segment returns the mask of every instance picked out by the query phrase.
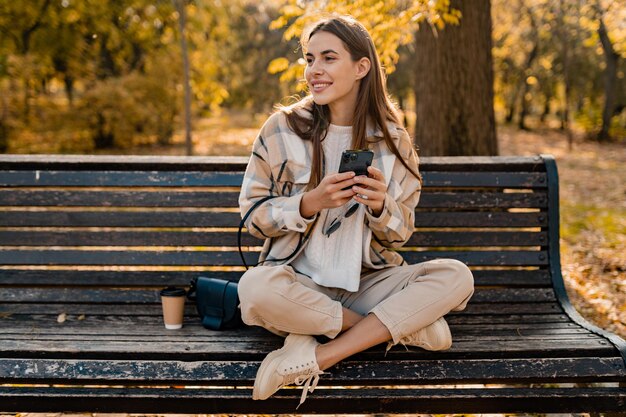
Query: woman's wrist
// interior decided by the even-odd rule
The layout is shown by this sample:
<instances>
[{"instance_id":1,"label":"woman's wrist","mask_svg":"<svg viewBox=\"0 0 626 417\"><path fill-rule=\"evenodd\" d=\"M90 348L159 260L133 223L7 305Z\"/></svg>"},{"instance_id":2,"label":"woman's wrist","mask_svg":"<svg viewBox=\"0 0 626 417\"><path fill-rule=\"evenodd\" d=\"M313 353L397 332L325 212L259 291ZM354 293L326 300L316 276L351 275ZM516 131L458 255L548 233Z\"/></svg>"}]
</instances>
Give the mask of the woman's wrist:
<instances>
[{"instance_id":1,"label":"woman's wrist","mask_svg":"<svg viewBox=\"0 0 626 417\"><path fill-rule=\"evenodd\" d=\"M315 203L315 199L312 195L312 191L306 191L303 196L300 203L300 213L303 218L311 218L317 214L321 209L317 208Z\"/></svg>"}]
</instances>

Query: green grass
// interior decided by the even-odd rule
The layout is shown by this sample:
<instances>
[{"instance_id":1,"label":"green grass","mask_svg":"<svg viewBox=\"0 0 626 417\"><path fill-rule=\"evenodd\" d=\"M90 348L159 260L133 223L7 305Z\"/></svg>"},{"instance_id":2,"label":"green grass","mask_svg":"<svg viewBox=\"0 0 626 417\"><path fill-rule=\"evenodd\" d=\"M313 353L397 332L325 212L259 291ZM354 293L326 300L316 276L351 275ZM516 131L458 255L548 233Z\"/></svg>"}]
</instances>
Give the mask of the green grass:
<instances>
[{"instance_id":1,"label":"green grass","mask_svg":"<svg viewBox=\"0 0 626 417\"><path fill-rule=\"evenodd\" d=\"M626 209L622 208L610 208L578 203L569 203L566 201L561 201L561 237L569 243L574 244L580 240L581 234L587 231L594 231L600 233L605 237L607 246L614 248L618 245L620 237L626 235Z\"/></svg>"}]
</instances>

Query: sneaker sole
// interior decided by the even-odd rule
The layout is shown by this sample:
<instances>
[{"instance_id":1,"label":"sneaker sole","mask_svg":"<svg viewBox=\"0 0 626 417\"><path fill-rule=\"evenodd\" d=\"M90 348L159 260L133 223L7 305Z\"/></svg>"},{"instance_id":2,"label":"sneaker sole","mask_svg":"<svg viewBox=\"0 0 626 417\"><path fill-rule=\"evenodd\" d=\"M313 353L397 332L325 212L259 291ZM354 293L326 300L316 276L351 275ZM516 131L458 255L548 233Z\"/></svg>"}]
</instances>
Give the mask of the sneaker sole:
<instances>
[{"instance_id":1,"label":"sneaker sole","mask_svg":"<svg viewBox=\"0 0 626 417\"><path fill-rule=\"evenodd\" d=\"M277 360L277 357L280 357L286 347L290 344L290 340L286 339L283 348L274 351L268 354L266 358L262 362L257 373L253 389L253 400L265 400L268 398L281 388L281 387L266 396L260 396L260 385L259 381L264 379L266 373L268 368Z\"/></svg>"}]
</instances>

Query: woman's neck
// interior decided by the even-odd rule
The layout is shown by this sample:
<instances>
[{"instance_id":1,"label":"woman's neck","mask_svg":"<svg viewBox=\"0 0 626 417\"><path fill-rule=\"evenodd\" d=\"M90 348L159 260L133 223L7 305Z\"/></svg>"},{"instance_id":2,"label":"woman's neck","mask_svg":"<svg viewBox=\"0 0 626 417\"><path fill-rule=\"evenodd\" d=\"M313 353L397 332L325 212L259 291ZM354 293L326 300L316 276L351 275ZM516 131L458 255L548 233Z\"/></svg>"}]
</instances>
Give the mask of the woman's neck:
<instances>
[{"instance_id":1,"label":"woman's neck","mask_svg":"<svg viewBox=\"0 0 626 417\"><path fill-rule=\"evenodd\" d=\"M355 106L347 106L343 103L329 103L330 115L330 122L335 125L340 126L352 126L354 117Z\"/></svg>"}]
</instances>

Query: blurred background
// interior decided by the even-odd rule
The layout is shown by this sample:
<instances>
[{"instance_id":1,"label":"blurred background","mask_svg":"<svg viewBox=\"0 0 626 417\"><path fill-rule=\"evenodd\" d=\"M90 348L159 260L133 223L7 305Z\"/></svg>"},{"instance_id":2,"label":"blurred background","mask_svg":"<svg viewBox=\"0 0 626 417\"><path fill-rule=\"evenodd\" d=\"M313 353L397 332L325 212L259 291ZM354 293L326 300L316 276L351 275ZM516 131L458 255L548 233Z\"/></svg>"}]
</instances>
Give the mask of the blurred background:
<instances>
[{"instance_id":1,"label":"blurred background","mask_svg":"<svg viewBox=\"0 0 626 417\"><path fill-rule=\"evenodd\" d=\"M0 0L0 149L1 153L196 155L248 155L257 130L278 103L288 104L306 93L299 37L306 24L331 11L355 16L369 29L388 75L388 86L422 155L530 155L547 152L556 155L561 177L562 255L568 290L577 308L589 320L626 337L626 31L626 0L390 0L386 1L294 0Z\"/></svg>"}]
</instances>

